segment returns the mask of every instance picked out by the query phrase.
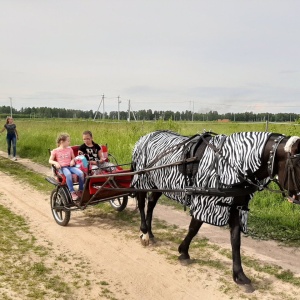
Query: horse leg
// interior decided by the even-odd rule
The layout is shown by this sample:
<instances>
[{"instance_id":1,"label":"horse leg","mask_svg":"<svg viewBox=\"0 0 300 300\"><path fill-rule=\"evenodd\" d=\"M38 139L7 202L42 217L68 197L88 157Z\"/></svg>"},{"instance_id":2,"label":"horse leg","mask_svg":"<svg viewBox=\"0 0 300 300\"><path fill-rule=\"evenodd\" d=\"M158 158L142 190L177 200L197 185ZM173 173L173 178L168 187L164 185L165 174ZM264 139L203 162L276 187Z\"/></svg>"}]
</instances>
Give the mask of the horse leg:
<instances>
[{"instance_id":1,"label":"horse leg","mask_svg":"<svg viewBox=\"0 0 300 300\"><path fill-rule=\"evenodd\" d=\"M145 207L146 192L138 192L137 195L138 206L140 214L141 220L140 230L141 230L140 238L142 245L146 246L149 245L149 240L148 227L146 222Z\"/></svg>"},{"instance_id":2,"label":"horse leg","mask_svg":"<svg viewBox=\"0 0 300 300\"><path fill-rule=\"evenodd\" d=\"M233 207L231 210L229 219L230 233L232 250L233 270L233 280L238 284L244 285L245 284L250 284L251 280L245 275L242 267L240 250L241 242L241 233L239 217L239 210Z\"/></svg>"},{"instance_id":3,"label":"horse leg","mask_svg":"<svg viewBox=\"0 0 300 300\"><path fill-rule=\"evenodd\" d=\"M195 235L197 234L203 222L198 220L193 217L192 218L189 227L188 233L178 248L178 253L179 251L180 255L178 259L183 262L184 261L186 261L190 259L189 252L188 254L190 244Z\"/></svg>"},{"instance_id":4,"label":"horse leg","mask_svg":"<svg viewBox=\"0 0 300 300\"><path fill-rule=\"evenodd\" d=\"M152 223L153 211L156 205L158 200L162 194L163 193L157 192L152 192L148 198L147 212L146 219L146 223L148 231L149 237L150 239L154 239L154 236L152 232Z\"/></svg>"}]
</instances>

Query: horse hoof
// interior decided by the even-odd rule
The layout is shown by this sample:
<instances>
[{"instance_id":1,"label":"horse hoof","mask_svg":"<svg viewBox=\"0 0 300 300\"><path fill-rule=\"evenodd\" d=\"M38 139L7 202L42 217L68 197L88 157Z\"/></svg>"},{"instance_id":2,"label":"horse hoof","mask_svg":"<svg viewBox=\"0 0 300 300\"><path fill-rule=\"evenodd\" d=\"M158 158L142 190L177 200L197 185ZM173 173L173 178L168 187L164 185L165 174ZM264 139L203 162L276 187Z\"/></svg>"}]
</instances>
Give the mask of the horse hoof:
<instances>
[{"instance_id":1,"label":"horse hoof","mask_svg":"<svg viewBox=\"0 0 300 300\"><path fill-rule=\"evenodd\" d=\"M243 287L245 293L252 293L256 290L255 289L251 283L249 284L240 285Z\"/></svg>"},{"instance_id":2,"label":"horse hoof","mask_svg":"<svg viewBox=\"0 0 300 300\"><path fill-rule=\"evenodd\" d=\"M180 260L181 265L186 266L190 264L191 262L189 255L183 254L181 254L178 258L179 262Z\"/></svg>"},{"instance_id":3,"label":"horse hoof","mask_svg":"<svg viewBox=\"0 0 300 300\"><path fill-rule=\"evenodd\" d=\"M141 239L141 244L146 247L147 246L149 245L149 242L142 240Z\"/></svg>"},{"instance_id":4,"label":"horse hoof","mask_svg":"<svg viewBox=\"0 0 300 300\"><path fill-rule=\"evenodd\" d=\"M144 246L148 246L149 244L149 235L147 234L143 234L143 232L140 236L140 240L142 245Z\"/></svg>"},{"instance_id":5,"label":"horse hoof","mask_svg":"<svg viewBox=\"0 0 300 300\"><path fill-rule=\"evenodd\" d=\"M182 266L186 266L190 264L191 262L191 260L189 259L179 259L179 261Z\"/></svg>"}]
</instances>

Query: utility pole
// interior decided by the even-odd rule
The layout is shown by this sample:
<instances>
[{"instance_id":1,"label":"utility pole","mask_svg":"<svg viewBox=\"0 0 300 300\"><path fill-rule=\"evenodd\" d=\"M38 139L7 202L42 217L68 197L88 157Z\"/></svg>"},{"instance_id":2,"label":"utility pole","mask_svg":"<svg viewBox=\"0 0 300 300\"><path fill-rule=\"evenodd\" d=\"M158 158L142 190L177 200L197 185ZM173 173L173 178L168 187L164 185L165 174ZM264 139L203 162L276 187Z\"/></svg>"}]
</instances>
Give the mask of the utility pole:
<instances>
[{"instance_id":1,"label":"utility pole","mask_svg":"<svg viewBox=\"0 0 300 300\"><path fill-rule=\"evenodd\" d=\"M128 100L128 116L127 121L130 122L130 100Z\"/></svg>"},{"instance_id":2,"label":"utility pole","mask_svg":"<svg viewBox=\"0 0 300 300\"><path fill-rule=\"evenodd\" d=\"M118 97L118 122L120 119L120 108L119 107L121 102L120 97L119 95Z\"/></svg>"},{"instance_id":3,"label":"utility pole","mask_svg":"<svg viewBox=\"0 0 300 300\"><path fill-rule=\"evenodd\" d=\"M192 120L193 122L194 110L194 101L192 101L193 107L192 116Z\"/></svg>"},{"instance_id":4,"label":"utility pole","mask_svg":"<svg viewBox=\"0 0 300 300\"><path fill-rule=\"evenodd\" d=\"M104 121L105 117L105 112L104 99L104 94L102 95L103 107L103 118L102 118Z\"/></svg>"},{"instance_id":5,"label":"utility pole","mask_svg":"<svg viewBox=\"0 0 300 300\"><path fill-rule=\"evenodd\" d=\"M13 98L9 97L10 101L10 116L12 119L12 99Z\"/></svg>"},{"instance_id":6,"label":"utility pole","mask_svg":"<svg viewBox=\"0 0 300 300\"><path fill-rule=\"evenodd\" d=\"M100 106L101 108L102 100L103 102L103 114L104 112L104 94L103 94L100 102L97 110L95 113L93 121L94 119L95 121L98 111L99 113ZM104 114L103 117L104 119Z\"/></svg>"},{"instance_id":7,"label":"utility pole","mask_svg":"<svg viewBox=\"0 0 300 300\"><path fill-rule=\"evenodd\" d=\"M268 132L269 122L269 113L267 113L267 116L266 127L265 131Z\"/></svg>"}]
</instances>

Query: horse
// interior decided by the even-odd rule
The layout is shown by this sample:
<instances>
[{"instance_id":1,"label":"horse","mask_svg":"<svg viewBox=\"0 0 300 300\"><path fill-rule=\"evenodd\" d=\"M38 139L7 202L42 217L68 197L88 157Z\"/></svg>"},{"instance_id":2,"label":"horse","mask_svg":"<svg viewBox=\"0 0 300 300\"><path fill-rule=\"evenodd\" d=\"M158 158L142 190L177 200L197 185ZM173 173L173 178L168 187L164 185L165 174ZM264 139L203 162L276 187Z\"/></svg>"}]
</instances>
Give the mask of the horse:
<instances>
[{"instance_id":1,"label":"horse","mask_svg":"<svg viewBox=\"0 0 300 300\"><path fill-rule=\"evenodd\" d=\"M247 231L248 204L255 192L265 189L271 181L276 182L279 186L282 194L291 202L300 204L300 138L295 136L290 137L275 133L261 132L239 132L227 136L208 133L187 137L171 131L155 131L140 138L135 145L132 155L132 169L135 173L131 186L136 189L136 196L141 219L140 229L141 233L140 238L143 245L149 245L149 239L155 239L152 230L152 218L154 209L158 200L162 194L190 208L191 216L188 232L178 248L179 260L186 263L190 260L189 249L190 244L204 222L218 226L229 225L232 254L232 276L235 283L241 285L251 285L251 281L245 274L243 270L240 251L241 247L241 232ZM145 213L147 191L151 191L147 206L147 212Z\"/></svg>"}]
</instances>

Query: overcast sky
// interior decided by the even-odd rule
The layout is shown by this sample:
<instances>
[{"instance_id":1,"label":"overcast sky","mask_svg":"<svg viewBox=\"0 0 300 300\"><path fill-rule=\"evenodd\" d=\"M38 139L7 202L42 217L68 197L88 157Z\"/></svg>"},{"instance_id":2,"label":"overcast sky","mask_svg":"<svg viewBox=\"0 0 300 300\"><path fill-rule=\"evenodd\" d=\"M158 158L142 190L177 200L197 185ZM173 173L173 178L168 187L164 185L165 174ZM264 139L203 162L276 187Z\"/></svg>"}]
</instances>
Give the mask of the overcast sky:
<instances>
[{"instance_id":1,"label":"overcast sky","mask_svg":"<svg viewBox=\"0 0 300 300\"><path fill-rule=\"evenodd\" d=\"M216 109L219 113L230 112L291 112L300 113L300 58L300 1L296 0L150 0L0 0L0 106L9 105L11 96L14 108L38 106L59 107L96 111L104 94L105 111L117 110L120 95L120 110L127 110L129 98L133 110L143 109L206 112Z\"/></svg>"}]
</instances>

